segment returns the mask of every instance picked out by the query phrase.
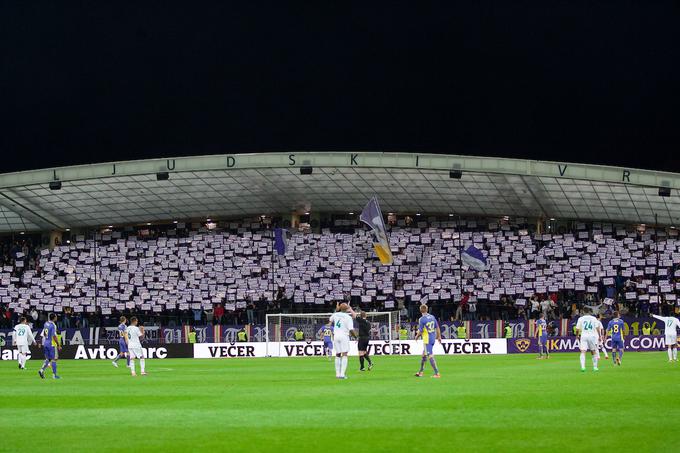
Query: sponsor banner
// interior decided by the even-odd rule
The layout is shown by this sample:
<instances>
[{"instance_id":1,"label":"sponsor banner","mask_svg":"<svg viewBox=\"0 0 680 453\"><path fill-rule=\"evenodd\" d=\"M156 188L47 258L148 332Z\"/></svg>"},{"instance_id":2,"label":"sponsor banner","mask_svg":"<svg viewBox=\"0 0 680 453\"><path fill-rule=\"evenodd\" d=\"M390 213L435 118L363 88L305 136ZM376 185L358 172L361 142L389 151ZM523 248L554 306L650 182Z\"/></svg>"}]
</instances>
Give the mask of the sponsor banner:
<instances>
[{"instance_id":1,"label":"sponsor banner","mask_svg":"<svg viewBox=\"0 0 680 453\"><path fill-rule=\"evenodd\" d=\"M625 351L640 351L638 352L665 350L664 336L638 336L625 338ZM580 351L578 337L570 336L572 337L552 337L548 339L548 345L551 352L576 352ZM517 339L508 339L507 353L539 353L537 338L519 338ZM605 345L608 350L611 350L611 339L609 338Z\"/></svg>"},{"instance_id":2,"label":"sponsor banner","mask_svg":"<svg viewBox=\"0 0 680 453\"><path fill-rule=\"evenodd\" d=\"M270 355L282 357L296 357L323 356L323 342L317 341L312 342L290 342L270 343L269 346ZM382 355L414 355L413 348L415 341L408 340L406 341L395 341L391 342L385 341L369 341L368 354L377 356ZM353 356L358 356L358 342L351 341L348 355ZM422 354L422 341L419 349Z\"/></svg>"},{"instance_id":3,"label":"sponsor banner","mask_svg":"<svg viewBox=\"0 0 680 453\"><path fill-rule=\"evenodd\" d=\"M58 360L70 359L81 360L113 360L118 354L118 348L112 346L96 345L68 345L62 347L61 351L58 351ZM152 359L181 358L193 358L193 348L191 344L151 345L143 345L145 357ZM4 347L0 352L0 358L3 360L16 360L18 353L17 349ZM36 346L30 346L30 359L37 360L44 360L43 349Z\"/></svg>"},{"instance_id":4,"label":"sponsor banner","mask_svg":"<svg viewBox=\"0 0 680 453\"><path fill-rule=\"evenodd\" d=\"M242 343L199 343L193 344L193 358L241 358L266 357L266 348L267 344L263 342L244 342Z\"/></svg>"},{"instance_id":5,"label":"sponsor banner","mask_svg":"<svg viewBox=\"0 0 680 453\"><path fill-rule=\"evenodd\" d=\"M260 342L234 343L198 343L193 345L195 358L225 358L274 357L320 357L324 355L323 343L319 341L309 342L272 342L268 344ZM473 339L471 340L443 340L441 344L435 343L434 350L434 355L474 355L507 354L507 343L505 339ZM423 351L422 341L407 340L403 341L369 341L368 353L375 356L388 355L421 355ZM349 355L358 356L357 341L351 341Z\"/></svg>"}]
</instances>

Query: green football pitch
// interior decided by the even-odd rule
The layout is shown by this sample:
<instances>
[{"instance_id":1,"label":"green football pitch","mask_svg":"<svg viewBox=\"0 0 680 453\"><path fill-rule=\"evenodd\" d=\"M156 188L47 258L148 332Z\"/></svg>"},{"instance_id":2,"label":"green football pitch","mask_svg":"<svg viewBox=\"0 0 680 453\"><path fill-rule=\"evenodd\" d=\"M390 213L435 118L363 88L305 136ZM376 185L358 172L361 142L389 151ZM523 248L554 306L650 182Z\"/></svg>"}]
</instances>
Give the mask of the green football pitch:
<instances>
[{"instance_id":1,"label":"green football pitch","mask_svg":"<svg viewBox=\"0 0 680 453\"><path fill-rule=\"evenodd\" d=\"M333 363L323 358L197 360L193 359L147 360L148 376L132 378L124 366L115 370L108 361L60 361L61 380L40 379L36 373L40 362L30 361L26 371L18 370L15 362L0 362L2 432L0 436L0 450L40 452L75 451L290 451L297 452L514 451L538 450L551 451L680 451L680 363L668 363L666 353L626 353L621 368L603 360L599 371L580 372L577 354L556 354L549 360L540 361L529 355L438 357L442 379L431 379L429 367L424 378L413 377L420 359L416 357L376 357L374 371L358 373L358 358L351 357L347 381L335 380Z\"/></svg>"}]
</instances>

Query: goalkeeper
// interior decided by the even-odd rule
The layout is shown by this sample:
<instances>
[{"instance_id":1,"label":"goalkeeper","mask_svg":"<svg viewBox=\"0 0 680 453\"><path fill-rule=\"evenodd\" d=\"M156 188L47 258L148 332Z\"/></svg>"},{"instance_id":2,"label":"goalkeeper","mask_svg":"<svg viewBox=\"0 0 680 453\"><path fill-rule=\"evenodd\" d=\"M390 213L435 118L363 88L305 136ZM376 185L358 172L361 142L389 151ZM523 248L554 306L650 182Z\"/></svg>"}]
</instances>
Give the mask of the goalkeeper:
<instances>
[{"instance_id":1,"label":"goalkeeper","mask_svg":"<svg viewBox=\"0 0 680 453\"><path fill-rule=\"evenodd\" d=\"M368 351L371 326L370 322L366 320L367 315L366 311L362 311L360 317L357 317L355 321L358 328L358 351L360 363L360 371L365 371L365 361L368 361L368 368L369 372L373 368L373 364Z\"/></svg>"}]
</instances>

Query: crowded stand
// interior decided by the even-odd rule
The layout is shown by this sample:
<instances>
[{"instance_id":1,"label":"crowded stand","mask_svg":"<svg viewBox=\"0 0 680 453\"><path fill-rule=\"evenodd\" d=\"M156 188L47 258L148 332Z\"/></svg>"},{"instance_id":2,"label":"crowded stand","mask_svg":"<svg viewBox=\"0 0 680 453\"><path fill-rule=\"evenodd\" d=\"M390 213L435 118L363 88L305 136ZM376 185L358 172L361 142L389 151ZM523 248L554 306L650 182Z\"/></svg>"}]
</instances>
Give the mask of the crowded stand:
<instances>
[{"instance_id":1,"label":"crowded stand","mask_svg":"<svg viewBox=\"0 0 680 453\"><path fill-rule=\"evenodd\" d=\"M527 225L502 221L415 219L411 217L391 220L389 239L394 258L393 266L381 266L373 252L369 233L351 219L322 225L318 233L297 230L288 235L286 252L282 257L274 253L270 225L260 222L192 224L105 230L96 237L75 234L59 246L39 248L30 238L7 239L2 246L0 288L3 328L14 324L21 313L40 323L51 312L58 313L61 328L115 325L120 314L136 313L148 325L223 325L264 324L266 313L308 313L333 311L337 300L345 300L368 311L400 311L402 321L416 321L420 304L427 303L435 315L444 321L536 319L543 312L549 321L575 317L585 305L605 315L617 309L624 315L646 317L651 314L672 315L678 312L676 275L680 258L677 230L576 222L559 234L539 233ZM488 268L480 272L463 265L461 276L461 251L472 245L484 252Z\"/></svg>"}]
</instances>

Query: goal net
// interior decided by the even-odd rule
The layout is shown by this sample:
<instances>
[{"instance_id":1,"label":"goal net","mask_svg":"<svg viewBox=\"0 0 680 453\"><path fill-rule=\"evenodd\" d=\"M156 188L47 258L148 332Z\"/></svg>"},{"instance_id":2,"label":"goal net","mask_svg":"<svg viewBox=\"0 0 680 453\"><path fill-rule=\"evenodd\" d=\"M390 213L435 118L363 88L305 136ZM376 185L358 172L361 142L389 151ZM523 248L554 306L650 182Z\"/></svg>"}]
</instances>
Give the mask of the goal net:
<instances>
[{"instance_id":1,"label":"goal net","mask_svg":"<svg viewBox=\"0 0 680 453\"><path fill-rule=\"evenodd\" d=\"M279 355L282 342L295 342L295 333L299 328L304 334L304 341L322 341L322 327L327 324L332 313L312 313L302 314L266 314L266 326L267 356ZM387 341L399 338L395 329L399 322L399 311L390 312L367 312L367 319L371 324L370 339Z\"/></svg>"}]
</instances>

